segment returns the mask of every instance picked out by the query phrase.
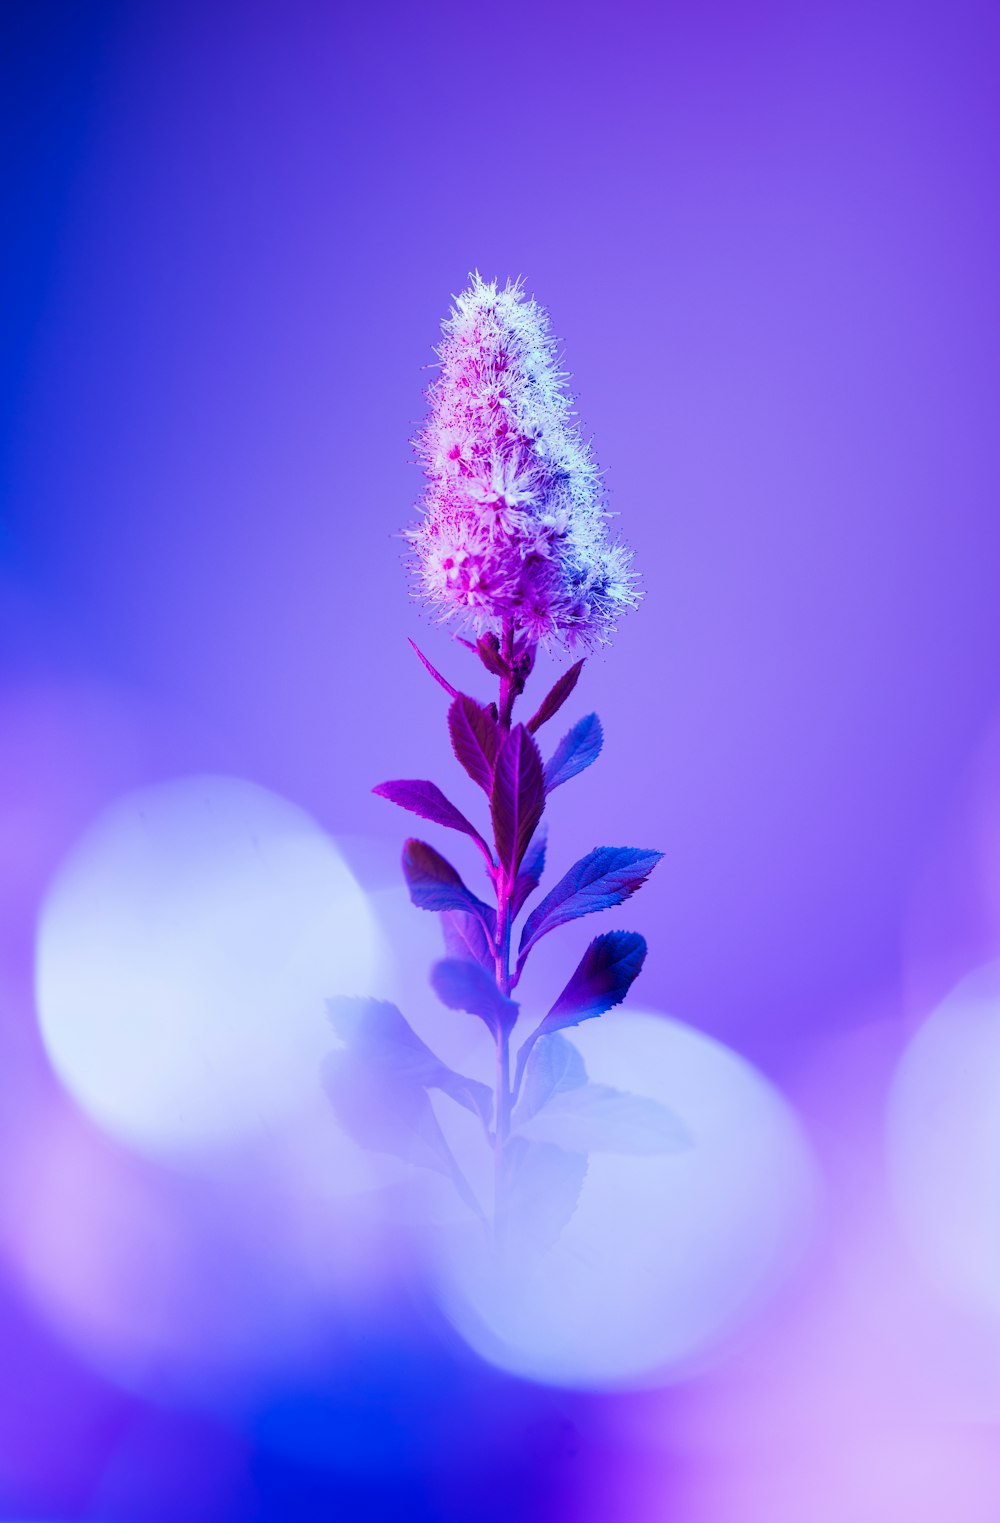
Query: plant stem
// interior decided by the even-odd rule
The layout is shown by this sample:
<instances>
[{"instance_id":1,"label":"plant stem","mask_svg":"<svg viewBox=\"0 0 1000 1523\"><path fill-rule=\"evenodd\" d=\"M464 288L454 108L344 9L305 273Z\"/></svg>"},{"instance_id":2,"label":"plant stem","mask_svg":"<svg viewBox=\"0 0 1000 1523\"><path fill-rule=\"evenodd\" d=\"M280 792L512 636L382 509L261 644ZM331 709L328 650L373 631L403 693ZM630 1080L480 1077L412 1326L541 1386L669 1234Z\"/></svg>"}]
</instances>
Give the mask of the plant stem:
<instances>
[{"instance_id":1,"label":"plant stem","mask_svg":"<svg viewBox=\"0 0 1000 1523\"><path fill-rule=\"evenodd\" d=\"M502 1251L504 1190L504 1149L509 1134L511 1101L510 1086L509 1031L497 1030L494 1151L494 1235L498 1253ZM511 900L514 884L511 876L502 868L496 875L497 910L496 981L499 991L507 997L510 991ZM510 731L512 710L518 689L513 667L516 626L512 615L503 620L501 654L508 673L501 678L498 718L501 729L506 733Z\"/></svg>"}]
</instances>

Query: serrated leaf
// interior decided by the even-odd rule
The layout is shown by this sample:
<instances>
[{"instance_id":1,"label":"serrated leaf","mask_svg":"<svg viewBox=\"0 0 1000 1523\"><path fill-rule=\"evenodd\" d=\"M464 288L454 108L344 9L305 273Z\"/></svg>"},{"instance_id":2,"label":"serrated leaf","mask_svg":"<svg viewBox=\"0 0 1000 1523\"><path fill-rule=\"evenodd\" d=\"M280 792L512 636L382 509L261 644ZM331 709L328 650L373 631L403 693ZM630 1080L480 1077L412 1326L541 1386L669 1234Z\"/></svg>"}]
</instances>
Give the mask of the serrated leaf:
<instances>
[{"instance_id":1,"label":"serrated leaf","mask_svg":"<svg viewBox=\"0 0 1000 1523\"><path fill-rule=\"evenodd\" d=\"M536 1142L547 1142L580 1154L596 1151L636 1155L666 1154L682 1150L691 1144L690 1134L675 1114L657 1101L627 1093L602 1084L588 1083L555 1090L537 1110L518 1124L518 1135Z\"/></svg>"},{"instance_id":2,"label":"serrated leaf","mask_svg":"<svg viewBox=\"0 0 1000 1523\"><path fill-rule=\"evenodd\" d=\"M458 873L450 863L426 843L410 838L404 843L402 859L403 872L409 889L411 900L416 907L435 912L454 910L477 915L490 937L495 934L495 912L467 889Z\"/></svg>"},{"instance_id":3,"label":"serrated leaf","mask_svg":"<svg viewBox=\"0 0 1000 1523\"><path fill-rule=\"evenodd\" d=\"M550 792L591 765L599 755L603 742L603 732L598 716L594 713L584 717L563 737L544 770L546 792Z\"/></svg>"},{"instance_id":4,"label":"serrated leaf","mask_svg":"<svg viewBox=\"0 0 1000 1523\"><path fill-rule=\"evenodd\" d=\"M365 1150L384 1153L451 1177L454 1161L425 1090L396 1074L383 1072L353 1052L344 1051L329 1054L323 1065L324 1087L338 1121L349 1137Z\"/></svg>"},{"instance_id":5,"label":"serrated leaf","mask_svg":"<svg viewBox=\"0 0 1000 1523\"><path fill-rule=\"evenodd\" d=\"M577 662L559 677L527 724L528 730L533 733L558 711L572 692L576 685L585 663L585 658Z\"/></svg>"},{"instance_id":6,"label":"serrated leaf","mask_svg":"<svg viewBox=\"0 0 1000 1523\"><path fill-rule=\"evenodd\" d=\"M548 1143L536 1142L513 1135L505 1146L505 1208L503 1212L504 1236L515 1253L519 1256L544 1254L554 1245L576 1210L587 1169L587 1156Z\"/></svg>"},{"instance_id":7,"label":"serrated leaf","mask_svg":"<svg viewBox=\"0 0 1000 1523\"><path fill-rule=\"evenodd\" d=\"M457 696L457 691L437 670L425 656L413 640L408 638L409 643L420 661L428 672L441 687L453 698Z\"/></svg>"},{"instance_id":8,"label":"serrated leaf","mask_svg":"<svg viewBox=\"0 0 1000 1523\"><path fill-rule=\"evenodd\" d=\"M377 785L371 790L374 794L431 821L466 834L472 838L492 864L492 854L485 840L475 828L434 783L424 780L394 780Z\"/></svg>"},{"instance_id":9,"label":"serrated leaf","mask_svg":"<svg viewBox=\"0 0 1000 1523\"><path fill-rule=\"evenodd\" d=\"M452 1070L421 1040L394 1003L365 997L339 996L327 1000L327 1008L333 1029L346 1048L372 1069L423 1089L438 1089L464 1108L488 1121L492 1113L493 1097L489 1087Z\"/></svg>"},{"instance_id":10,"label":"serrated leaf","mask_svg":"<svg viewBox=\"0 0 1000 1523\"><path fill-rule=\"evenodd\" d=\"M520 1093L512 1120L513 1129L517 1130L549 1101L553 1095L563 1090L581 1087L587 1083L587 1071L582 1056L572 1042L558 1034L541 1036L531 1047L524 1069L523 1087L515 1082L515 1091Z\"/></svg>"},{"instance_id":11,"label":"serrated leaf","mask_svg":"<svg viewBox=\"0 0 1000 1523\"><path fill-rule=\"evenodd\" d=\"M442 912L441 919L445 949L449 957L472 960L479 963L491 973L495 970L495 954L480 919L473 915L455 910Z\"/></svg>"},{"instance_id":12,"label":"serrated leaf","mask_svg":"<svg viewBox=\"0 0 1000 1523\"><path fill-rule=\"evenodd\" d=\"M519 1006L499 991L494 977L480 963L462 959L449 958L437 962L431 970L431 984L441 1001L448 1007L477 1015L484 1021L493 1034L512 1029L517 1019Z\"/></svg>"},{"instance_id":13,"label":"serrated leaf","mask_svg":"<svg viewBox=\"0 0 1000 1523\"><path fill-rule=\"evenodd\" d=\"M544 869L547 840L545 826L539 826L526 852L511 895L511 919L516 918L530 894L537 888Z\"/></svg>"},{"instance_id":14,"label":"serrated leaf","mask_svg":"<svg viewBox=\"0 0 1000 1523\"><path fill-rule=\"evenodd\" d=\"M574 918L621 904L643 884L663 853L641 849L601 847L595 849L577 862L536 907L525 923L520 940L519 967L535 942L550 931Z\"/></svg>"},{"instance_id":15,"label":"serrated leaf","mask_svg":"<svg viewBox=\"0 0 1000 1523\"><path fill-rule=\"evenodd\" d=\"M498 855L501 863L511 878L515 875L543 812L545 800L544 778L541 757L536 744L523 725L517 725L506 736L496 761L491 796L491 812Z\"/></svg>"},{"instance_id":16,"label":"serrated leaf","mask_svg":"<svg viewBox=\"0 0 1000 1523\"><path fill-rule=\"evenodd\" d=\"M494 768L502 739L502 734L492 714L472 698L460 694L451 705L448 716L449 731L455 755L470 777L489 795L492 789Z\"/></svg>"},{"instance_id":17,"label":"serrated leaf","mask_svg":"<svg viewBox=\"0 0 1000 1523\"><path fill-rule=\"evenodd\" d=\"M570 980L541 1024L539 1031L549 1033L600 1016L623 1000L643 965L647 948L645 939L636 932L612 931L595 938L588 947Z\"/></svg>"}]
</instances>

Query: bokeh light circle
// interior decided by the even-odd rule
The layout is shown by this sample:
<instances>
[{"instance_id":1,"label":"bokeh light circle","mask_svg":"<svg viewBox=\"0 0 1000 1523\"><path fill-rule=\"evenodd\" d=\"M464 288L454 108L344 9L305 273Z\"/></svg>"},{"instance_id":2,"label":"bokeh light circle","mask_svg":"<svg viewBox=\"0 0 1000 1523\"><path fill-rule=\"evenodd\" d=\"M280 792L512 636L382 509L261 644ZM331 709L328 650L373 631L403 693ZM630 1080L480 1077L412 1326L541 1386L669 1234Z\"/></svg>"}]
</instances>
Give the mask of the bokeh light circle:
<instances>
[{"instance_id":1,"label":"bokeh light circle","mask_svg":"<svg viewBox=\"0 0 1000 1523\"><path fill-rule=\"evenodd\" d=\"M986 964L960 982L917 1030L897 1066L887 1105L887 1153L890 1183L899 1218L915 1255L929 1278L955 1301L995 1321L1000 1320L1000 962Z\"/></svg>"},{"instance_id":2,"label":"bokeh light circle","mask_svg":"<svg viewBox=\"0 0 1000 1523\"><path fill-rule=\"evenodd\" d=\"M334 845L308 813L260 786L231 776L186 777L130 793L102 813L64 861L46 895L37 932L36 995L42 1038L60 1079L82 1108L110 1134L145 1153L193 1155L271 1128L314 1100L322 1058L330 1044L323 1000L337 992L371 992L381 941L368 903Z\"/></svg>"},{"instance_id":3,"label":"bokeh light circle","mask_svg":"<svg viewBox=\"0 0 1000 1523\"><path fill-rule=\"evenodd\" d=\"M444 1312L466 1341L488 1361L517 1374L558 1386L609 1389L655 1384L687 1373L755 1310L788 1272L808 1237L815 1205L816 1177L810 1152L791 1107L750 1064L716 1041L674 1020L647 1014L617 1012L571 1032L592 1079L658 1100L676 1112L694 1139L689 1149L666 1156L642 1157L592 1153L577 1210L557 1243L529 1274L512 1276L496 1267L480 1233L444 1238L438 1260L438 1295Z\"/></svg>"}]
</instances>

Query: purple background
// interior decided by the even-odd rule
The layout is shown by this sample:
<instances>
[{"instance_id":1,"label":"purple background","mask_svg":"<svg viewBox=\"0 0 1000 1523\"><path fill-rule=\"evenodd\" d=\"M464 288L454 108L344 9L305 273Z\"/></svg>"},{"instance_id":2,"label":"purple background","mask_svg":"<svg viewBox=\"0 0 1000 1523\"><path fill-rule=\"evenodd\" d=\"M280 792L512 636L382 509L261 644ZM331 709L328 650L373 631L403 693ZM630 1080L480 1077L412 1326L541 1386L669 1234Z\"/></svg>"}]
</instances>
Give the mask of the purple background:
<instances>
[{"instance_id":1,"label":"purple background","mask_svg":"<svg viewBox=\"0 0 1000 1523\"><path fill-rule=\"evenodd\" d=\"M280 791L337 831L400 839L401 819L367 792L384 775L448 777L441 704L416 667L405 635L466 684L469 658L408 599L400 538L420 484L408 451L438 321L469 270L523 277L551 314L646 594L581 690L609 736L601 764L559 798L558 850L568 856L603 840L661 847L666 857L630 920L651 938L642 999L731 1043L822 1115L821 1047L879 1013L888 1037L906 1016L901 945L909 902L1000 703L1000 527L997 459L1000 124L996 17L990 5L530 4L483 7L429 4L6 4L2 14L0 105L4 122L3 366L0 375L0 677L6 855L0 929L5 1008L0 1040L11 1115L46 1078L30 1004L31 935L39 896L62 853L98 807L126 787L182 771L229 770ZM329 1389L285 1393L303 1424L358 1433L353 1466L276 1459L257 1429L149 1407L102 1384L30 1312L0 1267L0 1454L0 1517L132 1519L351 1516L582 1518L625 1505L637 1478L680 1523L711 1519L712 1456L677 1439L651 1459L640 1420L597 1427L596 1402L544 1394L482 1370L408 1314L340 1362ZM682 1434L691 1398L679 1387L665 1403Z\"/></svg>"}]
</instances>

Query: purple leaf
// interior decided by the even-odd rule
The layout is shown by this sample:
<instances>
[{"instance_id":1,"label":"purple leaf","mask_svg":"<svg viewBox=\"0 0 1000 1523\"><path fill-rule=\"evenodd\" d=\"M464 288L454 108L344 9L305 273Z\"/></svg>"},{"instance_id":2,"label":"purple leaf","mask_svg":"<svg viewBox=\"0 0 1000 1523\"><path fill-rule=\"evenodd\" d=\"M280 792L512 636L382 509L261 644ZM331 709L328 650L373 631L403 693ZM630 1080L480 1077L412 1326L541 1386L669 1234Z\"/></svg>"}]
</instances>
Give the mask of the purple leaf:
<instances>
[{"instance_id":1,"label":"purple leaf","mask_svg":"<svg viewBox=\"0 0 1000 1523\"><path fill-rule=\"evenodd\" d=\"M410 838L404 843L402 865L412 902L418 907L435 912L457 910L476 915L482 922L488 934L492 937L495 931L495 911L474 896L465 886L460 876L450 863L426 843Z\"/></svg>"},{"instance_id":2,"label":"purple leaf","mask_svg":"<svg viewBox=\"0 0 1000 1523\"><path fill-rule=\"evenodd\" d=\"M544 778L541 758L536 744L523 725L516 725L505 738L496 763L491 798L491 810L498 855L510 878L514 877L543 812L545 800Z\"/></svg>"},{"instance_id":3,"label":"purple leaf","mask_svg":"<svg viewBox=\"0 0 1000 1523\"><path fill-rule=\"evenodd\" d=\"M470 777L489 795L492 789L494 768L502 739L502 734L493 716L474 699L460 694L452 703L448 716L449 730L455 755Z\"/></svg>"},{"instance_id":4,"label":"purple leaf","mask_svg":"<svg viewBox=\"0 0 1000 1523\"><path fill-rule=\"evenodd\" d=\"M458 696L456 688L452 687L423 654L412 639L408 638L412 648L425 668L430 674L450 696L454 697Z\"/></svg>"},{"instance_id":5,"label":"purple leaf","mask_svg":"<svg viewBox=\"0 0 1000 1523\"><path fill-rule=\"evenodd\" d=\"M495 970L495 955L480 919L471 914L455 910L450 910L442 913L441 918L445 947L448 957L477 961L492 974Z\"/></svg>"},{"instance_id":6,"label":"purple leaf","mask_svg":"<svg viewBox=\"0 0 1000 1523\"><path fill-rule=\"evenodd\" d=\"M466 1109L488 1121L492 1113L492 1093L488 1086L457 1073L442 1062L414 1031L394 1003L364 997L335 997L326 1002L333 1030L350 1052L372 1069L423 1089L437 1088Z\"/></svg>"},{"instance_id":7,"label":"purple leaf","mask_svg":"<svg viewBox=\"0 0 1000 1523\"><path fill-rule=\"evenodd\" d=\"M510 675L509 668L500 653L499 643L495 634L487 633L479 637L476 648L483 664L490 673L502 678Z\"/></svg>"},{"instance_id":8,"label":"purple leaf","mask_svg":"<svg viewBox=\"0 0 1000 1523\"><path fill-rule=\"evenodd\" d=\"M551 791L592 764L600 752L603 741L602 727L596 714L590 714L578 722L562 739L544 770L546 793Z\"/></svg>"},{"instance_id":9,"label":"purple leaf","mask_svg":"<svg viewBox=\"0 0 1000 1523\"><path fill-rule=\"evenodd\" d=\"M485 840L460 811L452 804L434 783L423 780L396 780L377 785L372 792L428 820L459 831L471 837L484 853L491 866L493 861L492 854Z\"/></svg>"},{"instance_id":10,"label":"purple leaf","mask_svg":"<svg viewBox=\"0 0 1000 1523\"><path fill-rule=\"evenodd\" d=\"M620 904L640 887L663 853L633 848L600 847L576 863L545 897L528 918L521 933L518 966L519 970L532 945L542 936L571 919Z\"/></svg>"},{"instance_id":11,"label":"purple leaf","mask_svg":"<svg viewBox=\"0 0 1000 1523\"><path fill-rule=\"evenodd\" d=\"M570 695L575 687L585 663L585 658L576 663L559 677L527 725L528 730L534 734L538 728L556 713Z\"/></svg>"},{"instance_id":12,"label":"purple leaf","mask_svg":"<svg viewBox=\"0 0 1000 1523\"><path fill-rule=\"evenodd\" d=\"M441 1001L451 1009L463 1010L478 1015L493 1033L511 1030L516 1021L519 1006L499 991L494 978L478 963L463 959L449 958L436 963L431 972L431 984Z\"/></svg>"},{"instance_id":13,"label":"purple leaf","mask_svg":"<svg viewBox=\"0 0 1000 1523\"><path fill-rule=\"evenodd\" d=\"M546 846L546 836L544 827L540 827L533 838L526 852L515 882L511 898L511 919L515 918L532 892L537 888L544 869Z\"/></svg>"},{"instance_id":14,"label":"purple leaf","mask_svg":"<svg viewBox=\"0 0 1000 1523\"><path fill-rule=\"evenodd\" d=\"M601 1015L622 1001L641 970L646 954L646 942L642 936L633 932L613 931L599 936L591 943L565 988L541 1024L539 1031L544 1035Z\"/></svg>"}]
</instances>

